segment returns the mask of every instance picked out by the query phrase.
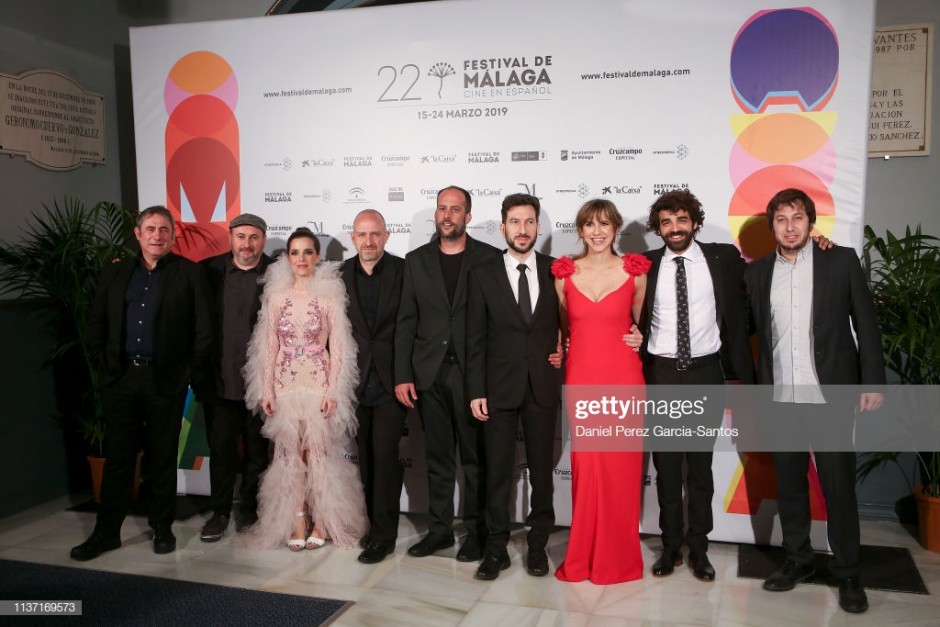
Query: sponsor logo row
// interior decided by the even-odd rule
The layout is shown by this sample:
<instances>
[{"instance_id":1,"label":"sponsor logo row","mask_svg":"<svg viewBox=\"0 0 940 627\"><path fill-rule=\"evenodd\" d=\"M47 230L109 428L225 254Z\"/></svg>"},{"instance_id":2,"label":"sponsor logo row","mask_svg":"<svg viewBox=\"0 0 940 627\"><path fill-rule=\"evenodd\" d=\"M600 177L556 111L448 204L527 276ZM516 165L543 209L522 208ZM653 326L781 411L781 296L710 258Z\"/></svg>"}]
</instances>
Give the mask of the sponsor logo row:
<instances>
[{"instance_id":1,"label":"sponsor logo row","mask_svg":"<svg viewBox=\"0 0 940 627\"><path fill-rule=\"evenodd\" d=\"M636 161L649 157L653 158L666 157L683 160L689 156L689 148L682 143L674 147L651 149L633 146L620 146L603 149L563 149L552 151L538 150L488 151L470 151L463 153L437 153L414 155L401 154L383 155L356 155L339 157L307 156L299 158L284 157L279 160L264 162L263 167L289 171L317 168L346 168L401 167L410 165L491 164L509 162L554 161L568 162L587 161L599 162L620 161Z\"/></svg>"},{"instance_id":2,"label":"sponsor logo row","mask_svg":"<svg viewBox=\"0 0 940 627\"><path fill-rule=\"evenodd\" d=\"M592 197L638 196L642 195L657 196L669 191L688 188L688 182L656 182L651 184L626 182L596 185L590 185L584 182L568 186L547 186L543 184L519 182L515 188L489 187L474 187L467 189L474 198L501 198L512 193L526 193L542 199L545 192L558 196L571 195L583 200ZM379 189L355 186L348 188L339 195L328 189L308 192L300 195L302 201L315 201L325 204L337 202L344 204L358 204L407 202L405 200L433 200L437 198L438 188L423 188L407 191L403 186L392 186ZM290 204L295 202L295 193L291 191L266 191L263 196L263 203Z\"/></svg>"}]
</instances>

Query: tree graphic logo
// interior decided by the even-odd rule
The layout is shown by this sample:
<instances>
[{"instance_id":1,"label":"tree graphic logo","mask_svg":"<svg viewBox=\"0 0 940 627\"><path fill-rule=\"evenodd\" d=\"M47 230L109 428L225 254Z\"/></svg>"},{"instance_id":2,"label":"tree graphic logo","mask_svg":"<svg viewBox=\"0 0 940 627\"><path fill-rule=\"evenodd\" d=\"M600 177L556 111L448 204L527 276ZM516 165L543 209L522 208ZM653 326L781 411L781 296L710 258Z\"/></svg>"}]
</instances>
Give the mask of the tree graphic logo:
<instances>
[{"instance_id":1,"label":"tree graphic logo","mask_svg":"<svg viewBox=\"0 0 940 627\"><path fill-rule=\"evenodd\" d=\"M453 68L449 63L443 62L438 62L431 67L428 73L428 76L437 77L439 81L438 97L441 98L444 78L456 74Z\"/></svg>"}]
</instances>

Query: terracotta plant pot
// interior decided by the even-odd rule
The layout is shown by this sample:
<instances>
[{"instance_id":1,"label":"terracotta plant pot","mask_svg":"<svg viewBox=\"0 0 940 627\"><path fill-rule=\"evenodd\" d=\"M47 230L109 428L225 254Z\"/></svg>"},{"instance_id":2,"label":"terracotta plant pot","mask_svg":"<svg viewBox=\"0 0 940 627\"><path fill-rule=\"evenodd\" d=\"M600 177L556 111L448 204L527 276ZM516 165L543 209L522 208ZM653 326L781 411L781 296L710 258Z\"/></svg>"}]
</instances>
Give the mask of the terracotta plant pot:
<instances>
[{"instance_id":1,"label":"terracotta plant pot","mask_svg":"<svg viewBox=\"0 0 940 627\"><path fill-rule=\"evenodd\" d=\"M923 492L923 485L914 491L914 496L917 503L919 530L919 540L923 547L930 551L940 553L940 498L929 496Z\"/></svg>"},{"instance_id":2,"label":"terracotta plant pot","mask_svg":"<svg viewBox=\"0 0 940 627\"><path fill-rule=\"evenodd\" d=\"M101 503L101 485L106 458L88 455L87 459L89 463L91 473L93 494L94 503ZM139 490L141 482L141 472L143 452L141 449L137 454L134 476L132 487L132 499L136 500L139 495Z\"/></svg>"},{"instance_id":3,"label":"terracotta plant pot","mask_svg":"<svg viewBox=\"0 0 940 627\"><path fill-rule=\"evenodd\" d=\"M101 500L101 486L105 461L106 458L89 455L87 457L90 466L93 495L94 502L100 504Z\"/></svg>"}]
</instances>

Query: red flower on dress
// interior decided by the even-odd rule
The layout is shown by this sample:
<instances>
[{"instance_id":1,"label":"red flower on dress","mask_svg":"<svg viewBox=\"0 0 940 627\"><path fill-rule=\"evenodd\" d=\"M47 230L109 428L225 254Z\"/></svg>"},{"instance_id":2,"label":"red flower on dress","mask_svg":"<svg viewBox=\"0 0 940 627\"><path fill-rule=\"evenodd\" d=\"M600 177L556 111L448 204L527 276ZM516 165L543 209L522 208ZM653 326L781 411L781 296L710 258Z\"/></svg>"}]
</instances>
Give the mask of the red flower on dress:
<instances>
[{"instance_id":1,"label":"red flower on dress","mask_svg":"<svg viewBox=\"0 0 940 627\"><path fill-rule=\"evenodd\" d=\"M648 258L641 254L628 253L622 256L624 270L631 275L636 276L646 274L651 267L652 263Z\"/></svg>"},{"instance_id":2,"label":"red flower on dress","mask_svg":"<svg viewBox=\"0 0 940 627\"><path fill-rule=\"evenodd\" d=\"M551 271L556 278L563 279L569 277L575 273L575 265L573 260L567 256L563 256L554 261L551 266Z\"/></svg>"}]
</instances>

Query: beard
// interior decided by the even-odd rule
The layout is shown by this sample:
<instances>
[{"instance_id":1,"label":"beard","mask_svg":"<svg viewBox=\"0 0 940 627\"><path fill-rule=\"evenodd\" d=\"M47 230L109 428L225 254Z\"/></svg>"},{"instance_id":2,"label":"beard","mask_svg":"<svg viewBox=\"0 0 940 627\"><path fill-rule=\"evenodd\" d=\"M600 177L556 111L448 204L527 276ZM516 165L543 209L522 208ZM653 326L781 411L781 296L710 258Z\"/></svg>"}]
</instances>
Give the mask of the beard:
<instances>
[{"instance_id":1,"label":"beard","mask_svg":"<svg viewBox=\"0 0 940 627\"><path fill-rule=\"evenodd\" d=\"M520 246L516 245L513 238L508 238L507 236L506 240L507 246L512 250L520 254L525 254L532 250L536 242L536 238L534 237L530 238L525 246Z\"/></svg>"},{"instance_id":2,"label":"beard","mask_svg":"<svg viewBox=\"0 0 940 627\"><path fill-rule=\"evenodd\" d=\"M778 248L783 251L792 252L797 252L801 250L806 246L809 241L810 237L810 232L807 232L803 238L792 244L777 242Z\"/></svg>"},{"instance_id":3,"label":"beard","mask_svg":"<svg viewBox=\"0 0 940 627\"><path fill-rule=\"evenodd\" d=\"M664 237L663 238L665 244L672 252L679 253L683 252L688 249L692 242L693 238L693 233L691 232L682 232L683 238L677 241L668 238L676 233L671 233Z\"/></svg>"},{"instance_id":4,"label":"beard","mask_svg":"<svg viewBox=\"0 0 940 627\"><path fill-rule=\"evenodd\" d=\"M240 251L235 253L235 257L240 265L243 266L250 267L255 265L259 262L261 255L261 251L256 254L248 251Z\"/></svg>"},{"instance_id":5,"label":"beard","mask_svg":"<svg viewBox=\"0 0 940 627\"><path fill-rule=\"evenodd\" d=\"M466 233L466 224L461 224L453 223L452 231L448 234L444 233L441 224L435 223L437 236L442 240L451 241L460 239Z\"/></svg>"},{"instance_id":6,"label":"beard","mask_svg":"<svg viewBox=\"0 0 940 627\"><path fill-rule=\"evenodd\" d=\"M359 254L360 259L364 261L374 261L378 259L380 255L379 249L373 249L371 250L364 250L361 252Z\"/></svg>"}]
</instances>

